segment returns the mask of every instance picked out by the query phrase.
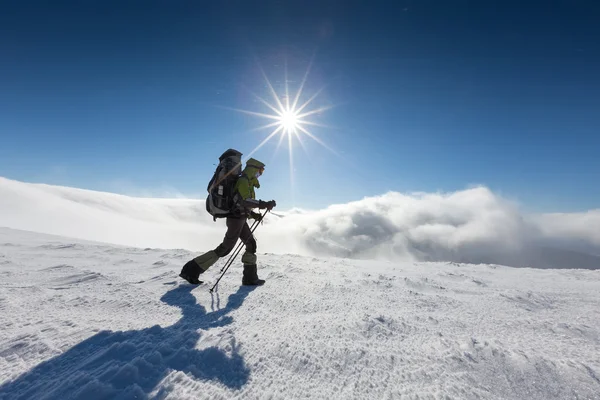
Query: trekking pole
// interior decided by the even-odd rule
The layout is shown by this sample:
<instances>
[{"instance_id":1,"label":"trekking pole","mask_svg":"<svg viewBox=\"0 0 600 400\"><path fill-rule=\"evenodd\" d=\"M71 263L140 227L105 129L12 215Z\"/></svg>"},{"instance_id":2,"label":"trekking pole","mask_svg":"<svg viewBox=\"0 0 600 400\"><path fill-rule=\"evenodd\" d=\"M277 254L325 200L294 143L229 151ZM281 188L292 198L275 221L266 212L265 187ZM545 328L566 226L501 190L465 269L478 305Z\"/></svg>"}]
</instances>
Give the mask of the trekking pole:
<instances>
[{"instance_id":1,"label":"trekking pole","mask_svg":"<svg viewBox=\"0 0 600 400\"><path fill-rule=\"evenodd\" d=\"M212 293L233 262L241 250L242 247L245 246L247 240L251 238L254 232L269 211L268 209L261 215L261 219L255 222L252 226L251 230L251 234L245 241L241 242L236 251L230 258L224 267L224 271L209 291Z\"/></svg>"}]
</instances>

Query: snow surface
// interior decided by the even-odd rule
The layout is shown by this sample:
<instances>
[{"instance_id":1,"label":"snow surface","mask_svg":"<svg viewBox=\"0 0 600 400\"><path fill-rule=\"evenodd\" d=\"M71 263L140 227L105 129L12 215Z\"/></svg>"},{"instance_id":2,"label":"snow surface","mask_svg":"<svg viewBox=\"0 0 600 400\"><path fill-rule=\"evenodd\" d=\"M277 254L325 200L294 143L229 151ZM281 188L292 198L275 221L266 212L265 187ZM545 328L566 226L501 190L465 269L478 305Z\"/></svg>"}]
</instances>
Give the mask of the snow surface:
<instances>
[{"instance_id":1,"label":"snow surface","mask_svg":"<svg viewBox=\"0 0 600 400\"><path fill-rule=\"evenodd\" d=\"M600 271L535 269L439 262L397 262L318 258L289 255L259 254L259 275L267 280L266 286L254 289L241 286L241 266L235 263L212 296L207 285L194 288L176 277L183 263L196 254L185 250L125 247L65 238L3 228L0 233L0 399L476 399L600 399ZM222 260L204 275L208 283L217 279Z\"/></svg>"}]
</instances>

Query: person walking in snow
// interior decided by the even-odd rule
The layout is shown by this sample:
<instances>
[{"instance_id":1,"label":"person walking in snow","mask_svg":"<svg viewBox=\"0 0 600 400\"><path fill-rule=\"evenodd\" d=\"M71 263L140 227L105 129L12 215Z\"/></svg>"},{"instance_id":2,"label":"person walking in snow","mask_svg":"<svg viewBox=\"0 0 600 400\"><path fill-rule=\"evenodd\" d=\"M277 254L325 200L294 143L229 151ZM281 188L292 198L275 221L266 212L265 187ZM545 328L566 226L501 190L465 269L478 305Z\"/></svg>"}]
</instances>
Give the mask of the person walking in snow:
<instances>
[{"instance_id":1,"label":"person walking in snow","mask_svg":"<svg viewBox=\"0 0 600 400\"><path fill-rule=\"evenodd\" d=\"M255 199L255 188L261 188L258 179L264 172L265 164L255 159L250 158L235 185L235 192L239 196L231 215L226 218L227 231L221 244L214 249L187 262L184 266L179 276L192 284L200 284L199 275L203 273L219 259L228 255L233 249L239 238L244 242L246 249L242 257L243 269L242 285L263 285L266 280L259 279L257 273L256 241L247 222L248 218L259 220L263 217L252 209L256 208L272 210L276 205L275 200L265 201Z\"/></svg>"}]
</instances>

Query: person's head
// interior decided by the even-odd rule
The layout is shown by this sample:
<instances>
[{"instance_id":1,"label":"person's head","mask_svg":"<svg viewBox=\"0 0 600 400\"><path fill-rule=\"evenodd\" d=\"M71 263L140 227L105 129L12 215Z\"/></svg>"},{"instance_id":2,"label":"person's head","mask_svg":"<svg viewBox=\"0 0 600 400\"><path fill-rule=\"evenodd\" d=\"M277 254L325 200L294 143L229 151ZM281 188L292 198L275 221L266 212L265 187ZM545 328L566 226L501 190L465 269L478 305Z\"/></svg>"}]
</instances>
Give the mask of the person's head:
<instances>
[{"instance_id":1,"label":"person's head","mask_svg":"<svg viewBox=\"0 0 600 400\"><path fill-rule=\"evenodd\" d=\"M251 175L255 176L257 178L261 176L264 172L265 166L265 164L253 158L250 158L250 159L246 161L246 170L251 173Z\"/></svg>"}]
</instances>

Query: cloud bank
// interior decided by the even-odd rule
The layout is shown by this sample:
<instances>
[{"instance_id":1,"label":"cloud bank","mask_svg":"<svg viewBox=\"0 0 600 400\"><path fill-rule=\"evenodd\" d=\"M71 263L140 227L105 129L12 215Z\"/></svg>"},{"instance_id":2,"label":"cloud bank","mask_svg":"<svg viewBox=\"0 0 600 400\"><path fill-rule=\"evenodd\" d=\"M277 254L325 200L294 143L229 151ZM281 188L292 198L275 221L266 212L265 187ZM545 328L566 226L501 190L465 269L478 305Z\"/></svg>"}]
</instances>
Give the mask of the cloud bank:
<instances>
[{"instance_id":1,"label":"cloud bank","mask_svg":"<svg viewBox=\"0 0 600 400\"><path fill-rule=\"evenodd\" d=\"M569 214L524 215L517 206L482 186L452 193L420 193L407 195L394 192L316 211L293 210L282 217L270 215L257 232L259 252L282 253L389 260L440 261L500 264L519 267L600 269L600 210ZM200 252L217 246L224 234L223 220L214 222L205 210L203 200L136 198L114 194L54 186L24 183L0 178L0 226L141 247L185 248Z\"/></svg>"}]
</instances>

